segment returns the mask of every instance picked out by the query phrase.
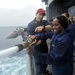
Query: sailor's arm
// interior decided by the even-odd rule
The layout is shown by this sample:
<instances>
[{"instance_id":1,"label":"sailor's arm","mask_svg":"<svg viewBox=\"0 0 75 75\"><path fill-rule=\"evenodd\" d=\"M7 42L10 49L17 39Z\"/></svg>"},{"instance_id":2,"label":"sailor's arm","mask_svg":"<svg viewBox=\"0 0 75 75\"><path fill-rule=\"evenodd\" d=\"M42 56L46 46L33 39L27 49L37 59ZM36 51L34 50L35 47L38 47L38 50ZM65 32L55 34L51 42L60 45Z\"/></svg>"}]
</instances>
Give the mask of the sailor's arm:
<instances>
[{"instance_id":1,"label":"sailor's arm","mask_svg":"<svg viewBox=\"0 0 75 75\"><path fill-rule=\"evenodd\" d=\"M48 25L44 27L44 30L47 31L51 31L52 30L52 26L50 25Z\"/></svg>"},{"instance_id":2,"label":"sailor's arm","mask_svg":"<svg viewBox=\"0 0 75 75\"><path fill-rule=\"evenodd\" d=\"M52 30L52 26L50 25L43 26L45 25L36 27L35 32L40 32L44 30L47 31L51 31Z\"/></svg>"}]
</instances>

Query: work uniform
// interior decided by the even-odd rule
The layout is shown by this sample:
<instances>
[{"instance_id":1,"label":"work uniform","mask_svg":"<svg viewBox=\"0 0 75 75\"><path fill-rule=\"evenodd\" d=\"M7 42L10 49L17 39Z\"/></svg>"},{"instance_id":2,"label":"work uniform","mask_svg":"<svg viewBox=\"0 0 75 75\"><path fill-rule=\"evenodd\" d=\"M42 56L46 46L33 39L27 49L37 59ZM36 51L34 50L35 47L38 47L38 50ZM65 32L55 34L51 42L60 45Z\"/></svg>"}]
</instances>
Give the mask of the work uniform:
<instances>
[{"instance_id":1,"label":"work uniform","mask_svg":"<svg viewBox=\"0 0 75 75\"><path fill-rule=\"evenodd\" d=\"M74 57L75 55L75 38L73 43L74 45ZM73 24L73 25L75 29L75 24Z\"/></svg>"},{"instance_id":2,"label":"work uniform","mask_svg":"<svg viewBox=\"0 0 75 75\"><path fill-rule=\"evenodd\" d=\"M72 28L66 30L60 34L58 35L54 33L50 32L47 32L43 34L37 34L36 37L37 35L37 40L42 39L44 40L48 38L52 39L50 46L50 52L48 54L44 54L42 53L38 54L40 59L40 63L39 61L38 64L41 64L42 61L42 64L52 64L52 75L73 75L73 50L74 48L73 43L75 36L75 30L73 26L72 27Z\"/></svg>"},{"instance_id":3,"label":"work uniform","mask_svg":"<svg viewBox=\"0 0 75 75\"><path fill-rule=\"evenodd\" d=\"M46 63L45 65L43 64L40 65L36 63L39 61L39 58L37 54L40 53L48 53L48 47L45 39L44 41L42 41L40 45L36 46L32 46L34 58L36 71L36 75L41 75L41 73L43 73L47 71L46 69L47 67ZM36 31L35 33L35 28L38 26L48 25L49 23L45 20L41 20L43 21L39 22L35 19L29 23L27 29L28 36L29 35L34 35L38 33ZM45 31L44 30L39 33L44 33Z\"/></svg>"}]
</instances>

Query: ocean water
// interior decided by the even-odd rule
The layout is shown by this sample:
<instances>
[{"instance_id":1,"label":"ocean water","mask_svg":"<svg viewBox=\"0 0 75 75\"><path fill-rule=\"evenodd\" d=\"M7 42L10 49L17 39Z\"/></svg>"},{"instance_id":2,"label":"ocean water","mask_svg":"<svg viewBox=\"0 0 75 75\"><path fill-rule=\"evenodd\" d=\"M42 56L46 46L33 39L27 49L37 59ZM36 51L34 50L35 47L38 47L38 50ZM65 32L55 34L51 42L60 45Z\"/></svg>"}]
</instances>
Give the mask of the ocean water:
<instances>
[{"instance_id":1,"label":"ocean water","mask_svg":"<svg viewBox=\"0 0 75 75\"><path fill-rule=\"evenodd\" d=\"M0 75L26 75L26 71L27 67L26 62L27 64L26 53L24 49L23 51L19 52L16 53L10 56L4 58L0 58ZM3 50L14 46L18 44L22 43L22 37L20 36L14 39L5 39L5 38L8 34L9 33L16 29L16 27L0 27L0 50Z\"/></svg>"}]
</instances>

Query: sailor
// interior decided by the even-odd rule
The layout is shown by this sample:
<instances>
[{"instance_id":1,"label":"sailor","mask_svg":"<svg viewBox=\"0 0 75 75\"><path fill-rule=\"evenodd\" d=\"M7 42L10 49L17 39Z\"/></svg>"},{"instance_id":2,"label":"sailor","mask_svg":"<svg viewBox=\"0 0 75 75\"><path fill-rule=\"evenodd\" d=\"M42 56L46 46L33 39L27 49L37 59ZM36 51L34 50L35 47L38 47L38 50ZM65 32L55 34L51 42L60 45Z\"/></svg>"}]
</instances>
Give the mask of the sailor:
<instances>
[{"instance_id":1,"label":"sailor","mask_svg":"<svg viewBox=\"0 0 75 75\"><path fill-rule=\"evenodd\" d=\"M39 58L38 55L37 55L38 53L48 53L48 47L46 42L46 40L43 41L41 42L41 40L39 41L40 44L35 46L32 46L32 49L33 49L34 62L35 61L35 69L36 69L36 75L41 75L41 74L46 75L47 74L47 75L50 74L48 72L46 69L47 68L47 64L37 64L37 62L39 62ZM46 26L46 25L49 25L49 23L46 20L43 20L43 19L46 14L45 14L45 10L41 8L40 8L36 11L36 15L35 18L29 23L27 27L27 33L28 33L28 35L34 35L37 34L38 32L35 32L36 27L38 27L38 26ZM45 32L45 30L41 31L40 33L44 33ZM40 42L41 42L41 43Z\"/></svg>"},{"instance_id":2,"label":"sailor","mask_svg":"<svg viewBox=\"0 0 75 75\"><path fill-rule=\"evenodd\" d=\"M30 37L32 40L35 39L40 40L40 39L44 40L48 38L52 39L50 46L50 51L47 55L47 53L43 54L44 53L38 53L39 59L40 57L40 62L37 63L40 64L52 64L52 75L73 75L73 50L74 48L73 43L75 36L74 31L75 33L75 28L74 27L70 29L67 29L68 25L68 21L67 21L66 17L62 16L60 16L56 17L54 20L53 18L52 26L53 32L48 32L44 33L40 34L42 33L39 34L30 36Z\"/></svg>"}]
</instances>

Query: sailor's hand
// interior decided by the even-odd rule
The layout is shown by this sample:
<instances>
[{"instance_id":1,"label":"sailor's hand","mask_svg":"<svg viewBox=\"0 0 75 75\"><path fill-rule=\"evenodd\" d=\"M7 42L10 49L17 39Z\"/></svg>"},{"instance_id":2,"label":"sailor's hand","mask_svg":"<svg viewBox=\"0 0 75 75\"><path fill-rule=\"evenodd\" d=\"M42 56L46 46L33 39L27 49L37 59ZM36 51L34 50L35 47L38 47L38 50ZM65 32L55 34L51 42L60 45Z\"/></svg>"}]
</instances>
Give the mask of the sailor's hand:
<instances>
[{"instance_id":1,"label":"sailor's hand","mask_svg":"<svg viewBox=\"0 0 75 75\"><path fill-rule=\"evenodd\" d=\"M36 36L35 35L29 35L28 38L30 38L33 42L36 38Z\"/></svg>"},{"instance_id":2,"label":"sailor's hand","mask_svg":"<svg viewBox=\"0 0 75 75\"><path fill-rule=\"evenodd\" d=\"M35 45L37 45L41 44L42 40L38 40L38 42L37 40Z\"/></svg>"},{"instance_id":3,"label":"sailor's hand","mask_svg":"<svg viewBox=\"0 0 75 75\"><path fill-rule=\"evenodd\" d=\"M41 32L44 28L44 26L38 26L37 28L36 26L35 32Z\"/></svg>"},{"instance_id":4,"label":"sailor's hand","mask_svg":"<svg viewBox=\"0 0 75 75\"><path fill-rule=\"evenodd\" d=\"M28 42L23 42L22 44L24 48L26 48L30 46L31 44Z\"/></svg>"},{"instance_id":5,"label":"sailor's hand","mask_svg":"<svg viewBox=\"0 0 75 75\"><path fill-rule=\"evenodd\" d=\"M28 54L32 54L32 50L31 46L26 49Z\"/></svg>"},{"instance_id":6,"label":"sailor's hand","mask_svg":"<svg viewBox=\"0 0 75 75\"><path fill-rule=\"evenodd\" d=\"M30 35L28 36L32 41L32 45L35 44L35 45L39 45L40 44L42 40L36 40L36 36L34 35Z\"/></svg>"},{"instance_id":7,"label":"sailor's hand","mask_svg":"<svg viewBox=\"0 0 75 75\"><path fill-rule=\"evenodd\" d=\"M32 52L31 44L27 42L25 42L22 44L24 48L26 48L27 53L29 54L33 53Z\"/></svg>"}]
</instances>

